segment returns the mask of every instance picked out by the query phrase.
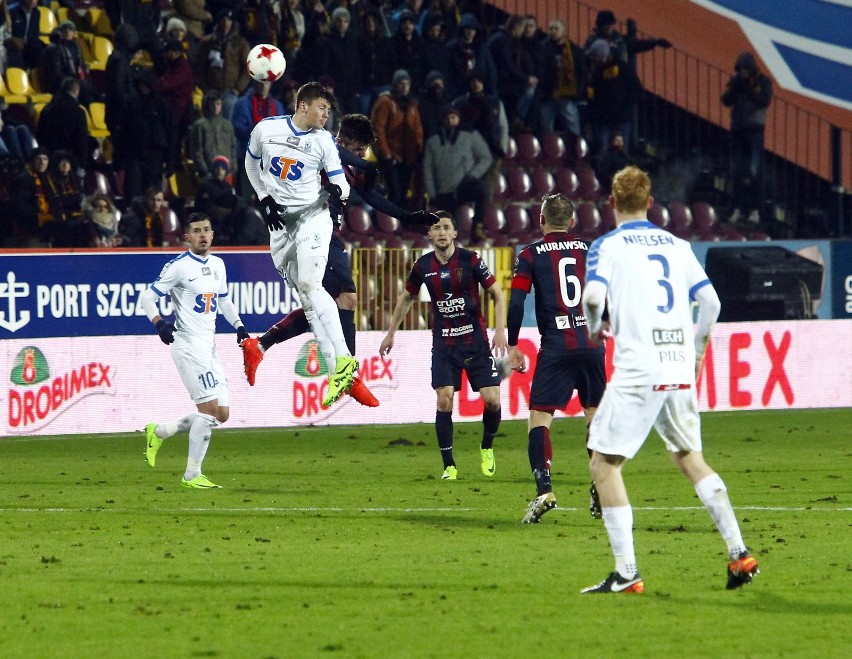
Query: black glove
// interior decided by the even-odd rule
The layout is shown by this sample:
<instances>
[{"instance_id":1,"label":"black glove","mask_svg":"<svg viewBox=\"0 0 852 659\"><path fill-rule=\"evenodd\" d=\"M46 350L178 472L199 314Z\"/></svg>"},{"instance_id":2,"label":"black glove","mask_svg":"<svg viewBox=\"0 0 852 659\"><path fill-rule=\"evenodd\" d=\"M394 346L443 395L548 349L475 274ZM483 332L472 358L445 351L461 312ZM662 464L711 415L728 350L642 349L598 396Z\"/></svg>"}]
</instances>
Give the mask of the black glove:
<instances>
[{"instance_id":1,"label":"black glove","mask_svg":"<svg viewBox=\"0 0 852 659\"><path fill-rule=\"evenodd\" d=\"M263 218L267 226L270 231L277 230L282 230L286 228L281 214L281 208L275 200L271 196L267 196L260 201Z\"/></svg>"},{"instance_id":2,"label":"black glove","mask_svg":"<svg viewBox=\"0 0 852 659\"><path fill-rule=\"evenodd\" d=\"M418 210L410 213L403 219L404 223L410 225L426 225L430 223L428 210Z\"/></svg>"},{"instance_id":3,"label":"black glove","mask_svg":"<svg viewBox=\"0 0 852 659\"><path fill-rule=\"evenodd\" d=\"M656 45L663 48L670 48L672 45L670 41L666 39L662 38L656 40Z\"/></svg>"},{"instance_id":4,"label":"black glove","mask_svg":"<svg viewBox=\"0 0 852 659\"><path fill-rule=\"evenodd\" d=\"M162 342L167 345L174 342L174 334L175 328L173 323L160 319L155 326L157 331Z\"/></svg>"},{"instance_id":5,"label":"black glove","mask_svg":"<svg viewBox=\"0 0 852 659\"><path fill-rule=\"evenodd\" d=\"M337 184L329 183L322 188L328 193L329 200L328 198L329 203L335 202L341 205L345 202L341 201L342 192L341 188Z\"/></svg>"},{"instance_id":6,"label":"black glove","mask_svg":"<svg viewBox=\"0 0 852 659\"><path fill-rule=\"evenodd\" d=\"M631 37L635 37L637 33L637 24L635 20L636 19L628 18L626 22L626 36Z\"/></svg>"},{"instance_id":7,"label":"black glove","mask_svg":"<svg viewBox=\"0 0 852 659\"><path fill-rule=\"evenodd\" d=\"M237 330L237 340L238 344L241 344L243 340L248 339L250 336L248 332L246 331L245 326L240 326Z\"/></svg>"}]
</instances>

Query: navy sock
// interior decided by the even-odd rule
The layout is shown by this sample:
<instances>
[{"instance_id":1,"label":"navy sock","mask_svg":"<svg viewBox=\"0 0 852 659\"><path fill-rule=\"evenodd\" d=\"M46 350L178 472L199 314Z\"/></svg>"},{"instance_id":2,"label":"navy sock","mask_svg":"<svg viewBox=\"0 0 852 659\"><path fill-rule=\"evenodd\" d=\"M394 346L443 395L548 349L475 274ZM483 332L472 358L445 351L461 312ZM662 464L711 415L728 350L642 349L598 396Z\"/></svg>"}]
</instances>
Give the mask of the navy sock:
<instances>
[{"instance_id":1,"label":"navy sock","mask_svg":"<svg viewBox=\"0 0 852 659\"><path fill-rule=\"evenodd\" d=\"M499 428L501 420L501 408L498 407L496 410L490 411L487 407L483 414L483 435L481 445L481 449L488 449L492 448L494 438Z\"/></svg>"},{"instance_id":2,"label":"navy sock","mask_svg":"<svg viewBox=\"0 0 852 659\"><path fill-rule=\"evenodd\" d=\"M265 350L272 346L310 331L310 325L307 319L303 308L299 308L292 311L279 321L262 336L260 337L259 342Z\"/></svg>"},{"instance_id":3,"label":"navy sock","mask_svg":"<svg viewBox=\"0 0 852 659\"><path fill-rule=\"evenodd\" d=\"M451 412L446 412L436 411L435 429L443 462L445 468L449 466L455 465L452 452L453 448L453 424Z\"/></svg>"},{"instance_id":4,"label":"navy sock","mask_svg":"<svg viewBox=\"0 0 852 659\"><path fill-rule=\"evenodd\" d=\"M539 426L529 430L528 451L529 459L531 468L536 481L538 495L553 491L550 476L550 446L549 429L544 426Z\"/></svg>"},{"instance_id":5,"label":"navy sock","mask_svg":"<svg viewBox=\"0 0 852 659\"><path fill-rule=\"evenodd\" d=\"M355 314L354 310L343 309L339 308L338 310L344 337L347 346L352 356L356 355L356 331L354 319Z\"/></svg>"}]
</instances>

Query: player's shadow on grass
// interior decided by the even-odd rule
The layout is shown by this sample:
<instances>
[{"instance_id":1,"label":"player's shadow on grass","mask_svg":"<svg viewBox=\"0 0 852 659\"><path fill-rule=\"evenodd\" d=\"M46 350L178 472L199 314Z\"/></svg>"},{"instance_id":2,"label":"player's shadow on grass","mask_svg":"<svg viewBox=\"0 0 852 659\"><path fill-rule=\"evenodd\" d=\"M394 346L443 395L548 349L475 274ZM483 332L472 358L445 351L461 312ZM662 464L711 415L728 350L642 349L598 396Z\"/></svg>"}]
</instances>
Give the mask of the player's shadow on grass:
<instances>
[{"instance_id":1,"label":"player's shadow on grass","mask_svg":"<svg viewBox=\"0 0 852 659\"><path fill-rule=\"evenodd\" d=\"M810 600L805 606L800 598L787 598L780 596L775 592L767 590L767 583L761 582L762 576L757 576L753 584L744 586L742 592L747 598L734 598L728 599L720 598L719 602L725 606L754 610L757 605L763 612L778 613L796 615L806 614L818 617L844 615L848 620L852 613L852 604L833 602L829 603ZM695 599L696 606L702 605L707 599Z\"/></svg>"}]
</instances>

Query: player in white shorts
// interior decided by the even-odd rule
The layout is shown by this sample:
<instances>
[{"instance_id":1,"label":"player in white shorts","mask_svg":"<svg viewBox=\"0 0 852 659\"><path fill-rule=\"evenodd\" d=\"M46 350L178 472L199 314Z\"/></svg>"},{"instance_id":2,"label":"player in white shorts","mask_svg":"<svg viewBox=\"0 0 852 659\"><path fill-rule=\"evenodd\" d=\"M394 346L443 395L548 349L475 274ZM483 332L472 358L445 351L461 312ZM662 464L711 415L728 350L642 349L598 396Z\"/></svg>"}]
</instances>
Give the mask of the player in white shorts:
<instances>
[{"instance_id":1,"label":"player in white shorts","mask_svg":"<svg viewBox=\"0 0 852 659\"><path fill-rule=\"evenodd\" d=\"M196 405L197 411L174 422L146 424L146 461L153 469L157 453L164 440L181 431L189 431L189 446L186 470L181 482L183 487L194 489L210 489L219 487L208 479L201 470L213 428L229 418L228 382L217 355L215 345L216 314L221 314L237 331L237 343L249 336L229 296L225 264L222 259L210 253L214 233L209 216L203 213L192 213L184 223L185 237L190 246L188 251L169 261L152 284L141 296L141 303L148 318L155 326L162 341L170 347L171 354L185 387ZM160 315L158 299L170 293L176 322L167 322Z\"/></svg>"},{"instance_id":2,"label":"player in white shorts","mask_svg":"<svg viewBox=\"0 0 852 659\"><path fill-rule=\"evenodd\" d=\"M633 543L633 516L622 476L622 465L636 454L653 426L658 430L680 471L689 479L726 542L730 557L726 587L733 590L749 582L759 572L757 563L746 548L723 481L703 459L695 383L720 306L719 298L688 243L655 226L645 218L652 203L650 177L632 165L619 171L613 179L610 201L616 212L617 229L593 242L588 258L583 306L593 342L611 328L615 341L614 372L590 427L588 447L593 450L590 467L600 498L604 521L615 558L615 570L602 582L581 591L585 593L644 592L644 583L638 572ZM699 304L697 328L693 330L691 300ZM605 305L609 313L609 322L602 321Z\"/></svg>"},{"instance_id":3,"label":"player in white shorts","mask_svg":"<svg viewBox=\"0 0 852 659\"><path fill-rule=\"evenodd\" d=\"M323 128L334 103L334 96L319 83L307 83L298 90L294 115L267 118L259 122L252 131L245 157L246 172L261 203L264 219L270 231L270 250L275 267L290 286L296 289L307 318L327 363L334 367L322 405L331 406L352 383L359 362L348 351L335 301L322 285L326 267L333 224L328 208L328 193L322 190L320 173L324 168L331 185L338 187L341 201L347 200L350 190L333 136Z\"/></svg>"}]
</instances>

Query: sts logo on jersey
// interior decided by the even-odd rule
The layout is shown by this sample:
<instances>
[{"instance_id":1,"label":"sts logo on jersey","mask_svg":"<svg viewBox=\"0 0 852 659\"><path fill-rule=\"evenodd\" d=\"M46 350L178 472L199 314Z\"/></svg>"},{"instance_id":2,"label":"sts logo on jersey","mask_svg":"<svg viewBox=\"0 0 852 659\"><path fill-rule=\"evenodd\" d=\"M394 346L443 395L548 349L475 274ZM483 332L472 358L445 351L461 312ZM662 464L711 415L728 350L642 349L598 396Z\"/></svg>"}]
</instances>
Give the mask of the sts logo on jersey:
<instances>
[{"instance_id":1,"label":"sts logo on jersey","mask_svg":"<svg viewBox=\"0 0 852 659\"><path fill-rule=\"evenodd\" d=\"M274 176L281 179L286 179L291 181L295 181L301 178L305 163L295 159L276 156L271 159L270 163L269 172Z\"/></svg>"}]
</instances>

